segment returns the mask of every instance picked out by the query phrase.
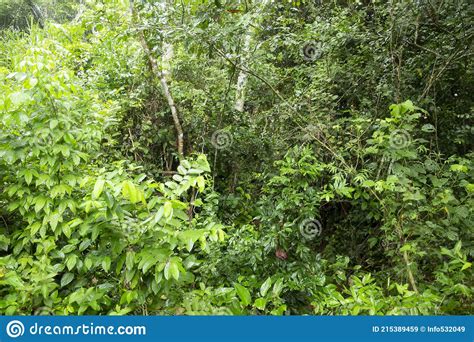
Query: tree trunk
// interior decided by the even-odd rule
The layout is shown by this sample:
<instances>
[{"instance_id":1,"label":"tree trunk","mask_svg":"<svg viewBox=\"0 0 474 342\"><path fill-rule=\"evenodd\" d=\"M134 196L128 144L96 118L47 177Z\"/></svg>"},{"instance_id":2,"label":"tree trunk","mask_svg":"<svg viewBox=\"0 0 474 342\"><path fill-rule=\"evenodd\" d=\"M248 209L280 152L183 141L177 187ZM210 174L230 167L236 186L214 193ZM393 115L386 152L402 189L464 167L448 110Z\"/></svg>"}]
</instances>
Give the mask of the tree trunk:
<instances>
[{"instance_id":1,"label":"tree trunk","mask_svg":"<svg viewBox=\"0 0 474 342\"><path fill-rule=\"evenodd\" d=\"M247 78L248 74L245 70L241 69L238 76L236 87L236 95L234 108L240 112L244 112L245 96L245 92L247 84ZM244 37L244 41L241 56L240 65L246 65L250 59L250 52L252 37L254 33L254 30L252 26L252 22L251 21L246 29L246 33ZM263 0L260 4L256 5L257 9L255 15L255 23L259 23L259 16L261 11L264 10L269 0Z\"/></svg>"},{"instance_id":2,"label":"tree trunk","mask_svg":"<svg viewBox=\"0 0 474 342\"><path fill-rule=\"evenodd\" d=\"M236 90L235 109L240 112L244 112L245 94L245 90L247 82L247 74L244 70L240 70L237 81ZM244 40L241 64L243 64L247 62L249 58L250 49L251 35L252 37L250 28L248 28Z\"/></svg>"},{"instance_id":3,"label":"tree trunk","mask_svg":"<svg viewBox=\"0 0 474 342\"><path fill-rule=\"evenodd\" d=\"M40 9L37 4L34 3L33 0L26 0L26 2L30 8L32 12L34 17L37 21L40 27L40 28L44 28L44 18L42 13Z\"/></svg>"},{"instance_id":4,"label":"tree trunk","mask_svg":"<svg viewBox=\"0 0 474 342\"><path fill-rule=\"evenodd\" d=\"M173 57L174 53L173 45L165 41L163 43L162 68L162 72L168 80L171 79L171 71L170 64Z\"/></svg>"},{"instance_id":5,"label":"tree trunk","mask_svg":"<svg viewBox=\"0 0 474 342\"><path fill-rule=\"evenodd\" d=\"M184 155L184 136L177 109L173 98L168 85L165 72L161 71L158 65L157 61L153 55L146 40L142 30L139 30L139 39L143 49L148 59L150 67L153 73L159 78L162 88L164 94L166 98L171 111L172 117L177 134L177 146L178 154L180 158ZM134 8L133 0L130 1L130 6L132 14L132 19L134 22L138 14L135 13Z\"/></svg>"}]
</instances>

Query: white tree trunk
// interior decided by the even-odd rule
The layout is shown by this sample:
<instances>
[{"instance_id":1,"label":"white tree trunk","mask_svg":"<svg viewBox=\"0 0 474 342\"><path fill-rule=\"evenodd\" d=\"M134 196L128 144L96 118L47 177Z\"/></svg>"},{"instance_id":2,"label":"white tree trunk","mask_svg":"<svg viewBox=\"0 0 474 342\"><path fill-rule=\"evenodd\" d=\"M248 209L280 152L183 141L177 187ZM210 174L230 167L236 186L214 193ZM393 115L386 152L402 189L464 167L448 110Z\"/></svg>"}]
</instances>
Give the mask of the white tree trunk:
<instances>
[{"instance_id":1,"label":"white tree trunk","mask_svg":"<svg viewBox=\"0 0 474 342\"><path fill-rule=\"evenodd\" d=\"M163 51L162 58L162 71L165 76L168 80L171 78L171 62L174 55L174 49L172 44L167 42L168 41L164 41L162 47Z\"/></svg>"},{"instance_id":2,"label":"white tree trunk","mask_svg":"<svg viewBox=\"0 0 474 342\"><path fill-rule=\"evenodd\" d=\"M162 47L161 67L164 75L169 81L171 77L171 62L174 55L174 49L172 44L167 39L166 35L164 36ZM168 10L172 5L172 0L163 0L162 5L163 11L166 16L165 27L169 26L168 25L168 17L169 15Z\"/></svg>"},{"instance_id":3,"label":"white tree trunk","mask_svg":"<svg viewBox=\"0 0 474 342\"><path fill-rule=\"evenodd\" d=\"M244 112L245 95L245 91L247 80L247 74L244 70L240 70L237 81L236 90L235 109L240 112ZM250 45L252 36L250 28L248 28L247 32L244 38L244 41L242 53L241 64L243 64L247 62L249 58L250 49Z\"/></svg>"},{"instance_id":4,"label":"white tree trunk","mask_svg":"<svg viewBox=\"0 0 474 342\"><path fill-rule=\"evenodd\" d=\"M177 108L172 95L169 88L165 73L161 70L159 65L157 61L153 55L151 50L149 47L142 30L139 30L139 40L145 53L148 59L152 72L159 78L165 98L166 98L171 111L172 118L173 120L177 135L177 146L178 154L181 158L184 153L184 135L182 127L180 121ZM135 25L137 20L139 21L139 16L134 10L134 4L133 0L130 0L130 8L132 16L132 24Z\"/></svg>"},{"instance_id":5,"label":"white tree trunk","mask_svg":"<svg viewBox=\"0 0 474 342\"><path fill-rule=\"evenodd\" d=\"M234 108L240 112L244 112L245 96L245 92L247 84L247 72L241 69L238 76L236 87L236 95ZM241 56L240 65L246 65L250 59L250 53L252 38L254 34L254 30L250 22L247 27L242 50ZM255 14L255 18L254 22L258 24L260 17L260 13L265 7L269 2L271 0L262 0L258 6Z\"/></svg>"}]
</instances>

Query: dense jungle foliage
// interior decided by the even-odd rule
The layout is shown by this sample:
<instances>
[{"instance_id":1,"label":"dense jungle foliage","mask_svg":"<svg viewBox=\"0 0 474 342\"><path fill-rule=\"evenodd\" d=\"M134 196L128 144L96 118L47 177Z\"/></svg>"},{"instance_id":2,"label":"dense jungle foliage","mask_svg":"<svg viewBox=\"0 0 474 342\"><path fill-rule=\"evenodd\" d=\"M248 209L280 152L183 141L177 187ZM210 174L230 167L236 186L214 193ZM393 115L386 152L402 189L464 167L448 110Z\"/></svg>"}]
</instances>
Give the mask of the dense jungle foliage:
<instances>
[{"instance_id":1,"label":"dense jungle foliage","mask_svg":"<svg viewBox=\"0 0 474 342\"><path fill-rule=\"evenodd\" d=\"M474 282L472 262L474 255L474 62L474 7L469 0L301 0L295 1L239 0L0 0L0 313L37 315L126 314L153 315L321 315L474 314Z\"/></svg>"}]
</instances>

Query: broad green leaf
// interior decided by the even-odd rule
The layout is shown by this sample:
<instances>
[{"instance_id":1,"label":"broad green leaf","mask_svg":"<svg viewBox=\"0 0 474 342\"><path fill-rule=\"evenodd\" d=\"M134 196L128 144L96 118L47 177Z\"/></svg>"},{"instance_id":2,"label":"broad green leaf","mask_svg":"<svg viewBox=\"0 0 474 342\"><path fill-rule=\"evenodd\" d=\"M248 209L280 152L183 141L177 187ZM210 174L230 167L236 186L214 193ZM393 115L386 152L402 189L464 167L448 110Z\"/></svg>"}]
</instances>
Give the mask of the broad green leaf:
<instances>
[{"instance_id":1,"label":"broad green leaf","mask_svg":"<svg viewBox=\"0 0 474 342\"><path fill-rule=\"evenodd\" d=\"M76 264L77 260L77 256L73 254L68 257L66 262L66 266L68 270L72 270Z\"/></svg>"},{"instance_id":2,"label":"broad green leaf","mask_svg":"<svg viewBox=\"0 0 474 342\"><path fill-rule=\"evenodd\" d=\"M92 266L93 261L92 260L91 258L86 258L84 262L84 264L87 270L90 270Z\"/></svg>"},{"instance_id":3,"label":"broad green leaf","mask_svg":"<svg viewBox=\"0 0 474 342\"><path fill-rule=\"evenodd\" d=\"M173 211L172 204L170 201L166 201L164 204L164 209L163 213L164 217L168 218L169 219L172 215Z\"/></svg>"},{"instance_id":4,"label":"broad green leaf","mask_svg":"<svg viewBox=\"0 0 474 342\"><path fill-rule=\"evenodd\" d=\"M451 165L450 169L453 171L466 173L468 170L468 168L464 165L456 164L452 164L454 165Z\"/></svg>"},{"instance_id":5,"label":"broad green leaf","mask_svg":"<svg viewBox=\"0 0 474 342\"><path fill-rule=\"evenodd\" d=\"M47 198L43 196L42 196L35 198L35 212L38 213L45 205L47 201Z\"/></svg>"},{"instance_id":6,"label":"broad green leaf","mask_svg":"<svg viewBox=\"0 0 474 342\"><path fill-rule=\"evenodd\" d=\"M125 262L127 270L132 270L134 266L135 253L132 251L128 251L126 255L126 262Z\"/></svg>"},{"instance_id":7,"label":"broad green leaf","mask_svg":"<svg viewBox=\"0 0 474 342\"><path fill-rule=\"evenodd\" d=\"M110 269L111 264L111 260L110 257L107 256L106 258L105 256L102 262L102 267L105 272L108 272Z\"/></svg>"},{"instance_id":8,"label":"broad green leaf","mask_svg":"<svg viewBox=\"0 0 474 342\"><path fill-rule=\"evenodd\" d=\"M32 78L27 78L23 84L23 85L26 89L30 89L34 87L35 87L38 82L37 78L31 77Z\"/></svg>"},{"instance_id":9,"label":"broad green leaf","mask_svg":"<svg viewBox=\"0 0 474 342\"><path fill-rule=\"evenodd\" d=\"M408 243L407 243L401 247L400 250L401 252L410 251L412 249L412 245Z\"/></svg>"},{"instance_id":10,"label":"broad green leaf","mask_svg":"<svg viewBox=\"0 0 474 342\"><path fill-rule=\"evenodd\" d=\"M254 305L257 309L262 310L264 310L267 302L268 301L264 298L259 298L255 300Z\"/></svg>"},{"instance_id":11,"label":"broad green leaf","mask_svg":"<svg viewBox=\"0 0 474 342\"><path fill-rule=\"evenodd\" d=\"M179 269L176 260L173 258L171 258L166 264L164 268L164 275L165 279L169 280L171 277L177 280L179 279Z\"/></svg>"},{"instance_id":12,"label":"broad green leaf","mask_svg":"<svg viewBox=\"0 0 474 342\"><path fill-rule=\"evenodd\" d=\"M182 166L187 169L191 168L191 166L190 162L186 160L182 160L181 163Z\"/></svg>"},{"instance_id":13,"label":"broad green leaf","mask_svg":"<svg viewBox=\"0 0 474 342\"><path fill-rule=\"evenodd\" d=\"M29 185L31 183L33 175L31 171L32 170L25 170L24 176L25 178L26 183Z\"/></svg>"},{"instance_id":14,"label":"broad green leaf","mask_svg":"<svg viewBox=\"0 0 474 342\"><path fill-rule=\"evenodd\" d=\"M195 166L202 170L202 171L209 172L211 171L210 168L209 164L205 156L200 154L195 162Z\"/></svg>"},{"instance_id":15,"label":"broad green leaf","mask_svg":"<svg viewBox=\"0 0 474 342\"><path fill-rule=\"evenodd\" d=\"M68 272L64 274L61 279L61 287L63 287L70 283L74 278L74 274Z\"/></svg>"},{"instance_id":16,"label":"broad green leaf","mask_svg":"<svg viewBox=\"0 0 474 342\"><path fill-rule=\"evenodd\" d=\"M59 213L52 213L49 217L49 223L53 231L55 230L60 220L60 216Z\"/></svg>"},{"instance_id":17,"label":"broad green leaf","mask_svg":"<svg viewBox=\"0 0 474 342\"><path fill-rule=\"evenodd\" d=\"M196 241L203 237L206 231L202 230L188 230L188 231L181 232L179 236L182 241L185 242L187 250L191 251Z\"/></svg>"},{"instance_id":18,"label":"broad green leaf","mask_svg":"<svg viewBox=\"0 0 474 342\"><path fill-rule=\"evenodd\" d=\"M199 176L196 178L198 187L200 192L203 192L205 188L205 180L203 176Z\"/></svg>"},{"instance_id":19,"label":"broad green leaf","mask_svg":"<svg viewBox=\"0 0 474 342\"><path fill-rule=\"evenodd\" d=\"M243 286L240 284L236 283L234 286L239 297L243 305L246 306L250 304L251 302L251 295L248 289Z\"/></svg>"},{"instance_id":20,"label":"broad green leaf","mask_svg":"<svg viewBox=\"0 0 474 342\"><path fill-rule=\"evenodd\" d=\"M101 194L104 188L105 180L101 178L98 178L94 186L94 188L92 194L92 198L98 199Z\"/></svg>"},{"instance_id":21,"label":"broad green leaf","mask_svg":"<svg viewBox=\"0 0 474 342\"><path fill-rule=\"evenodd\" d=\"M81 251L81 252L85 250L91 245L91 240L89 239L85 239L87 240L83 240L79 246L79 251Z\"/></svg>"},{"instance_id":22,"label":"broad green leaf","mask_svg":"<svg viewBox=\"0 0 474 342\"><path fill-rule=\"evenodd\" d=\"M277 297L279 296L283 288L283 280L284 279L280 278L275 283L272 290L272 294Z\"/></svg>"},{"instance_id":23,"label":"broad green leaf","mask_svg":"<svg viewBox=\"0 0 474 342\"><path fill-rule=\"evenodd\" d=\"M261 297L265 297L265 296L272 284L271 277L268 277L265 281L261 286L260 289L260 294L263 296Z\"/></svg>"},{"instance_id":24,"label":"broad green leaf","mask_svg":"<svg viewBox=\"0 0 474 342\"><path fill-rule=\"evenodd\" d=\"M41 227L41 223L40 222L36 222L30 225L30 232L31 236L33 236L38 232Z\"/></svg>"},{"instance_id":25,"label":"broad green leaf","mask_svg":"<svg viewBox=\"0 0 474 342\"><path fill-rule=\"evenodd\" d=\"M155 224L159 222L163 216L164 212L164 206L161 206L156 213L154 217L154 222Z\"/></svg>"},{"instance_id":26,"label":"broad green leaf","mask_svg":"<svg viewBox=\"0 0 474 342\"><path fill-rule=\"evenodd\" d=\"M55 119L51 119L53 120L50 120L50 122L49 126L51 130L52 130L58 126L59 121Z\"/></svg>"}]
</instances>

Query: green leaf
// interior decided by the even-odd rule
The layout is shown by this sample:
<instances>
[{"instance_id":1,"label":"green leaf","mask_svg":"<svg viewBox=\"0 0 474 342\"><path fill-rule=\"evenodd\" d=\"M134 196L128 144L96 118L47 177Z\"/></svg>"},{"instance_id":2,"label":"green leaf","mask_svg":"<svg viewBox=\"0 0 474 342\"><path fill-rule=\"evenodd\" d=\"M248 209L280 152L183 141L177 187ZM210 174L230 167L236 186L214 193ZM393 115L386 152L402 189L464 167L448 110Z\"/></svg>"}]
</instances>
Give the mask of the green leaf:
<instances>
[{"instance_id":1,"label":"green leaf","mask_svg":"<svg viewBox=\"0 0 474 342\"><path fill-rule=\"evenodd\" d=\"M55 127L57 127L59 122L57 121L59 120L53 119L49 121L51 122L50 123L49 126L52 131Z\"/></svg>"},{"instance_id":2,"label":"green leaf","mask_svg":"<svg viewBox=\"0 0 474 342\"><path fill-rule=\"evenodd\" d=\"M32 170L25 170L24 175L25 180L28 185L31 183L33 175L31 171Z\"/></svg>"},{"instance_id":3,"label":"green leaf","mask_svg":"<svg viewBox=\"0 0 474 342\"><path fill-rule=\"evenodd\" d=\"M14 92L9 95L10 99L13 104L18 105L22 104L22 103L27 101L28 97L29 96L25 93L21 92Z\"/></svg>"},{"instance_id":4,"label":"green leaf","mask_svg":"<svg viewBox=\"0 0 474 342\"><path fill-rule=\"evenodd\" d=\"M70 226L66 225L63 225L62 227L62 231L64 235L68 238L70 238L72 232Z\"/></svg>"},{"instance_id":5,"label":"green leaf","mask_svg":"<svg viewBox=\"0 0 474 342\"><path fill-rule=\"evenodd\" d=\"M181 165L187 169L191 168L191 165L189 161L183 159L181 162Z\"/></svg>"},{"instance_id":6,"label":"green leaf","mask_svg":"<svg viewBox=\"0 0 474 342\"><path fill-rule=\"evenodd\" d=\"M283 315L283 313L287 310L287 306L284 304L281 305L277 308L271 311L271 314L274 315L279 316Z\"/></svg>"},{"instance_id":7,"label":"green leaf","mask_svg":"<svg viewBox=\"0 0 474 342\"><path fill-rule=\"evenodd\" d=\"M280 278L275 283L273 287L272 292L274 296L278 297L281 292L283 288L283 280L284 279Z\"/></svg>"},{"instance_id":8,"label":"green leaf","mask_svg":"<svg viewBox=\"0 0 474 342\"><path fill-rule=\"evenodd\" d=\"M265 297L265 296L272 284L271 277L268 277L265 282L261 285L260 290L260 294L263 296L261 297Z\"/></svg>"},{"instance_id":9,"label":"green leaf","mask_svg":"<svg viewBox=\"0 0 474 342\"><path fill-rule=\"evenodd\" d=\"M203 192L205 188L205 180L203 176L198 176L196 179L198 187L200 192Z\"/></svg>"},{"instance_id":10,"label":"green leaf","mask_svg":"<svg viewBox=\"0 0 474 342\"><path fill-rule=\"evenodd\" d=\"M411 112L415 110L415 107L412 101L411 100L407 100L401 104L402 107L407 110Z\"/></svg>"},{"instance_id":11,"label":"green leaf","mask_svg":"<svg viewBox=\"0 0 474 342\"><path fill-rule=\"evenodd\" d=\"M92 260L92 259L88 257L88 258L85 259L84 264L87 270L90 270L92 266L93 261Z\"/></svg>"},{"instance_id":12,"label":"green leaf","mask_svg":"<svg viewBox=\"0 0 474 342\"><path fill-rule=\"evenodd\" d=\"M468 169L465 165L456 164L452 164L454 165L451 165L450 170L454 171L459 172L467 173Z\"/></svg>"},{"instance_id":13,"label":"green leaf","mask_svg":"<svg viewBox=\"0 0 474 342\"><path fill-rule=\"evenodd\" d=\"M46 204L47 198L43 196L42 196L35 198L35 212L38 213L44 206Z\"/></svg>"},{"instance_id":14,"label":"green leaf","mask_svg":"<svg viewBox=\"0 0 474 342\"><path fill-rule=\"evenodd\" d=\"M149 256L143 260L139 266L140 267L141 265L142 271L145 274L157 261L153 256Z\"/></svg>"},{"instance_id":15,"label":"green leaf","mask_svg":"<svg viewBox=\"0 0 474 342\"><path fill-rule=\"evenodd\" d=\"M166 201L164 204L164 209L163 213L164 217L169 218L172 216L173 209L172 207L172 203L170 201Z\"/></svg>"},{"instance_id":16,"label":"green leaf","mask_svg":"<svg viewBox=\"0 0 474 342\"><path fill-rule=\"evenodd\" d=\"M55 230L59 222L60 218L60 217L59 213L54 213L49 216L49 222L51 227L53 231Z\"/></svg>"},{"instance_id":17,"label":"green leaf","mask_svg":"<svg viewBox=\"0 0 474 342\"><path fill-rule=\"evenodd\" d=\"M451 256L453 256L451 251L448 249L444 247L441 247L441 254L449 256L453 257Z\"/></svg>"},{"instance_id":18,"label":"green leaf","mask_svg":"<svg viewBox=\"0 0 474 342\"><path fill-rule=\"evenodd\" d=\"M104 188L105 180L101 178L98 178L94 186L94 188L92 194L92 198L93 198L97 199L101 194Z\"/></svg>"},{"instance_id":19,"label":"green leaf","mask_svg":"<svg viewBox=\"0 0 474 342\"><path fill-rule=\"evenodd\" d=\"M211 172L209 164L205 156L200 154L195 162L195 166L199 168L201 170L207 172Z\"/></svg>"},{"instance_id":20,"label":"green leaf","mask_svg":"<svg viewBox=\"0 0 474 342\"><path fill-rule=\"evenodd\" d=\"M412 245L408 243L406 244L400 248L400 252L410 251L412 249Z\"/></svg>"},{"instance_id":21,"label":"green leaf","mask_svg":"<svg viewBox=\"0 0 474 342\"><path fill-rule=\"evenodd\" d=\"M34 87L35 87L38 82L37 78L32 77L27 79L26 79L23 85L26 89L30 89Z\"/></svg>"},{"instance_id":22,"label":"green leaf","mask_svg":"<svg viewBox=\"0 0 474 342\"><path fill-rule=\"evenodd\" d=\"M254 305L257 309L262 310L264 310L267 302L268 301L264 298L259 298L255 300Z\"/></svg>"},{"instance_id":23,"label":"green leaf","mask_svg":"<svg viewBox=\"0 0 474 342\"><path fill-rule=\"evenodd\" d=\"M30 232L31 236L34 236L38 231L41 227L41 223L40 222L36 222L32 224L31 224L30 228Z\"/></svg>"},{"instance_id":24,"label":"green leaf","mask_svg":"<svg viewBox=\"0 0 474 342\"><path fill-rule=\"evenodd\" d=\"M155 224L159 222L163 216L164 212L164 206L161 206L156 213L154 217L154 222Z\"/></svg>"},{"instance_id":25,"label":"green leaf","mask_svg":"<svg viewBox=\"0 0 474 342\"><path fill-rule=\"evenodd\" d=\"M106 256L102 262L102 267L105 272L108 272L110 269L111 264L111 260L110 257Z\"/></svg>"},{"instance_id":26,"label":"green leaf","mask_svg":"<svg viewBox=\"0 0 474 342\"><path fill-rule=\"evenodd\" d=\"M70 283L74 278L74 274L69 272L66 272L62 277L60 283L61 283L61 287L63 287Z\"/></svg>"},{"instance_id":27,"label":"green leaf","mask_svg":"<svg viewBox=\"0 0 474 342\"><path fill-rule=\"evenodd\" d=\"M130 200L130 202L135 203L137 203L140 199L139 193L138 192L135 186L132 182L128 181L124 181L122 184L122 196L126 199Z\"/></svg>"},{"instance_id":28,"label":"green leaf","mask_svg":"<svg viewBox=\"0 0 474 342\"><path fill-rule=\"evenodd\" d=\"M423 125L421 129L422 131L430 133L435 131L435 127L431 124L427 124Z\"/></svg>"},{"instance_id":29,"label":"green leaf","mask_svg":"<svg viewBox=\"0 0 474 342\"><path fill-rule=\"evenodd\" d=\"M177 280L179 279L179 270L178 265L175 258L171 258L166 264L164 268L164 275L165 279L169 280L171 277Z\"/></svg>"},{"instance_id":30,"label":"green leaf","mask_svg":"<svg viewBox=\"0 0 474 342\"><path fill-rule=\"evenodd\" d=\"M248 306L251 302L251 295L248 289L243 286L242 285L237 283L234 286L239 297L241 301L244 306Z\"/></svg>"},{"instance_id":31,"label":"green leaf","mask_svg":"<svg viewBox=\"0 0 474 342\"><path fill-rule=\"evenodd\" d=\"M67 132L66 134L65 132L64 138L63 136L64 141L68 143L68 144L75 145L76 143L76 141L74 137L71 133Z\"/></svg>"},{"instance_id":32,"label":"green leaf","mask_svg":"<svg viewBox=\"0 0 474 342\"><path fill-rule=\"evenodd\" d=\"M193 247L195 242L204 236L204 230L189 230L183 232L179 234L180 239L185 242L187 250L190 252L191 251Z\"/></svg>"},{"instance_id":33,"label":"green leaf","mask_svg":"<svg viewBox=\"0 0 474 342\"><path fill-rule=\"evenodd\" d=\"M71 255L67 258L66 265L66 266L68 270L72 270L76 264L77 260L77 256L75 255Z\"/></svg>"},{"instance_id":34,"label":"green leaf","mask_svg":"<svg viewBox=\"0 0 474 342\"><path fill-rule=\"evenodd\" d=\"M113 208L114 204L114 199L111 194L107 191L105 191L104 194L105 200L108 208Z\"/></svg>"},{"instance_id":35,"label":"green leaf","mask_svg":"<svg viewBox=\"0 0 474 342\"><path fill-rule=\"evenodd\" d=\"M132 270L134 266L134 262L135 254L133 251L128 251L126 255L126 262L125 262L127 270Z\"/></svg>"},{"instance_id":36,"label":"green leaf","mask_svg":"<svg viewBox=\"0 0 474 342\"><path fill-rule=\"evenodd\" d=\"M90 239L87 239L83 240L79 246L79 251L81 251L81 252L88 248L91 244L91 240Z\"/></svg>"},{"instance_id":37,"label":"green leaf","mask_svg":"<svg viewBox=\"0 0 474 342\"><path fill-rule=\"evenodd\" d=\"M16 80L20 82L24 81L27 77L27 74L23 72L17 72L13 73L7 76L11 77L15 77Z\"/></svg>"}]
</instances>

